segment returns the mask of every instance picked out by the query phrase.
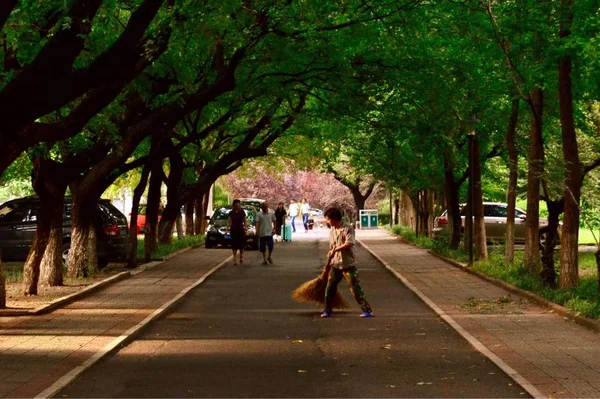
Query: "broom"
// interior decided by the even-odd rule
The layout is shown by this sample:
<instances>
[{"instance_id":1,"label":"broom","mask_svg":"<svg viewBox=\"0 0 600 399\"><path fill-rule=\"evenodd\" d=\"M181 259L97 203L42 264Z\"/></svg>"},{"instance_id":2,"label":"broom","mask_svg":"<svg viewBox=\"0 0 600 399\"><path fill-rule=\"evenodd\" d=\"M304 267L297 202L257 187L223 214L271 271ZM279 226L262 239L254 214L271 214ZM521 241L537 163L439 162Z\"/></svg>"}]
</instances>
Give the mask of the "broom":
<instances>
[{"instance_id":1,"label":"broom","mask_svg":"<svg viewBox=\"0 0 600 399\"><path fill-rule=\"evenodd\" d=\"M327 285L328 276L331 266L331 260L329 260L323 269L319 276L301 285L292 292L292 299L298 302L324 304L325 298L325 292ZM341 309L345 309L350 307L338 290L331 306L334 308Z\"/></svg>"}]
</instances>

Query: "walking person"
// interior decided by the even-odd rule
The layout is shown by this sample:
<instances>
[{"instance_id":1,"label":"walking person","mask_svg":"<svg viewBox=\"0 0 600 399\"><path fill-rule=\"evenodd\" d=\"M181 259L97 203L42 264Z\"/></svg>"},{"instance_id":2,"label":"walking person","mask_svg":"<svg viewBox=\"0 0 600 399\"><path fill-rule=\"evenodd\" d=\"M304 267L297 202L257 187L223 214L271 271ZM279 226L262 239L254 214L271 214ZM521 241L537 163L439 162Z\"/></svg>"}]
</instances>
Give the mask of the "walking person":
<instances>
[{"instance_id":1,"label":"walking person","mask_svg":"<svg viewBox=\"0 0 600 399\"><path fill-rule=\"evenodd\" d=\"M246 236L246 213L241 207L240 200L233 200L233 209L229 212L226 231L231 237L231 241L233 257L233 265L238 265L237 254L239 250L239 263L243 265L243 255Z\"/></svg>"},{"instance_id":2,"label":"walking person","mask_svg":"<svg viewBox=\"0 0 600 399\"><path fill-rule=\"evenodd\" d=\"M290 205L288 210L291 218L291 224L292 230L295 234L296 231L295 224L295 219L298 215L300 210L298 205L294 199L290 200Z\"/></svg>"},{"instance_id":3,"label":"walking person","mask_svg":"<svg viewBox=\"0 0 600 399\"><path fill-rule=\"evenodd\" d=\"M359 317L366 318L373 317L372 309L366 298L364 291L360 283L357 268L355 245L355 232L353 226L343 221L341 211L337 208L333 207L326 210L324 215L327 222L331 227L329 238L329 245L328 260L332 264L329 272L325 296L325 308L321 316L324 318L332 316L332 302L337 293L337 287L342 278L345 278L356 301L359 305L362 311Z\"/></svg>"},{"instance_id":4,"label":"walking person","mask_svg":"<svg viewBox=\"0 0 600 399\"><path fill-rule=\"evenodd\" d=\"M303 198L302 201L300 208L300 211L302 215L302 219L305 231L305 233L307 233L309 228L308 227L308 223L310 210L310 206L307 201L306 198Z\"/></svg>"},{"instance_id":5,"label":"walking person","mask_svg":"<svg viewBox=\"0 0 600 399\"><path fill-rule=\"evenodd\" d=\"M281 240L286 239L283 235L282 229L285 223L285 220L287 213L284 207L284 203L283 202L279 202L275 212L276 223L275 232L276 235L282 235Z\"/></svg>"},{"instance_id":6,"label":"walking person","mask_svg":"<svg viewBox=\"0 0 600 399\"><path fill-rule=\"evenodd\" d=\"M259 237L259 249L262 255L263 259L262 265L267 265L267 262L272 264L273 262L271 257L274 246L273 236L273 232L276 222L276 218L274 213L269 213L268 203L266 201L261 204L261 212L258 213L256 219L256 230ZM268 248L268 256L266 251Z\"/></svg>"}]
</instances>

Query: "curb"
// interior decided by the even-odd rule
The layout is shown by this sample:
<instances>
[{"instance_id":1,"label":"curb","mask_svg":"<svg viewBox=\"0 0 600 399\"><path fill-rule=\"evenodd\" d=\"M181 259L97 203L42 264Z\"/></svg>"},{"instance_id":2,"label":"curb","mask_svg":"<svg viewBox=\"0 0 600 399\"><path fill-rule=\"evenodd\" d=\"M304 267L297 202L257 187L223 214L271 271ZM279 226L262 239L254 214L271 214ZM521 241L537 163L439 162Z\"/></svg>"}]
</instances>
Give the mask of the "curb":
<instances>
[{"instance_id":1,"label":"curb","mask_svg":"<svg viewBox=\"0 0 600 399\"><path fill-rule=\"evenodd\" d=\"M121 272L108 278L92 284L81 290L63 297L58 298L47 304L34 309L0 309L0 317L33 316L45 314L64 306L78 299L80 299L105 287L110 284L115 283L124 279L138 274L146 270L154 267L169 259L188 251L201 247L203 243L198 243L162 257L163 258L154 259L147 263L140 265L134 270Z\"/></svg>"},{"instance_id":2,"label":"curb","mask_svg":"<svg viewBox=\"0 0 600 399\"><path fill-rule=\"evenodd\" d=\"M230 256L205 273L205 274L193 283L182 290L173 298L156 310L142 321L129 329L111 342L106 345L80 365L71 370L49 387L35 396L35 398L49 398L53 397L72 382L82 373L104 357L118 350L129 343L149 325L153 321L167 312L176 305L191 291L200 285L215 272L224 267L234 256Z\"/></svg>"},{"instance_id":3,"label":"curb","mask_svg":"<svg viewBox=\"0 0 600 399\"><path fill-rule=\"evenodd\" d=\"M63 297L58 298L47 304L34 309L26 310L14 309L6 309L0 310L0 317L13 316L34 316L48 313L56 309L99 290L110 284L120 281L127 278L131 275L129 271L124 271L108 278L92 284L81 290Z\"/></svg>"},{"instance_id":4,"label":"curb","mask_svg":"<svg viewBox=\"0 0 600 399\"><path fill-rule=\"evenodd\" d=\"M480 272L471 269L466 265L448 258L446 258L433 252L428 249L428 253L445 262L451 265L477 277L501 288L524 297L550 309L554 312L580 325L590 329L596 332L600 332L600 322L597 321L588 317L579 315L561 305L557 304L535 294L512 285L496 278L488 276Z\"/></svg>"},{"instance_id":5,"label":"curb","mask_svg":"<svg viewBox=\"0 0 600 399\"><path fill-rule=\"evenodd\" d=\"M530 382L488 348L480 341L465 329L449 315L424 294L404 276L390 265L361 240L356 240L391 273L403 284L420 299L439 317L453 329L473 347L492 362L510 378L527 392L535 399L541 399L546 397ZM413 244L417 248L421 248Z\"/></svg>"}]
</instances>

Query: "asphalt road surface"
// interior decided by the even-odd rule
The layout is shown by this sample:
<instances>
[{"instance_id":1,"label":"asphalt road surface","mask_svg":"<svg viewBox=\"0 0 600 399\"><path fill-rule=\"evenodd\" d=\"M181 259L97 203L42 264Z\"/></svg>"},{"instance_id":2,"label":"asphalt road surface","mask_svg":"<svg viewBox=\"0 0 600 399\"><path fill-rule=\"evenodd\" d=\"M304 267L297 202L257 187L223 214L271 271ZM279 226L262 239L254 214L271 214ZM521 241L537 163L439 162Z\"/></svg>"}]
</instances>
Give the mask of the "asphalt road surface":
<instances>
[{"instance_id":1,"label":"asphalt road surface","mask_svg":"<svg viewBox=\"0 0 600 399\"><path fill-rule=\"evenodd\" d=\"M226 266L208 279L167 315L155 322L132 343L99 362L56 396L61 397L491 397L528 397L524 390L450 328L364 249L358 248L360 277L376 317L369 319L357 318L360 312L344 281L340 285L341 291L351 304L351 309L335 313L332 319L319 318L321 309L311 305L294 303L289 297L293 289L316 276L324 261L327 249L326 230L314 230L306 234L299 232L292 243L281 243L276 246L273 265L261 266L258 251L247 252L244 266Z\"/></svg>"}]
</instances>

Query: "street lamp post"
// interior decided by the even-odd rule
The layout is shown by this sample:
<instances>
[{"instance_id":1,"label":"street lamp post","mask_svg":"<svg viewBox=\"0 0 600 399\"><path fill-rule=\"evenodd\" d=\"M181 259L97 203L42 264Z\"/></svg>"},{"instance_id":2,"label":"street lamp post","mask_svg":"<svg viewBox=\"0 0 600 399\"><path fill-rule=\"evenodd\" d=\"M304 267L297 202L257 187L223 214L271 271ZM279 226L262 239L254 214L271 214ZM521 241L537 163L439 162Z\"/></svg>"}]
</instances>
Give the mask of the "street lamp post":
<instances>
[{"instance_id":1,"label":"street lamp post","mask_svg":"<svg viewBox=\"0 0 600 399\"><path fill-rule=\"evenodd\" d=\"M473 163L474 159L473 148L473 141L475 137L475 129L468 132L468 161L469 173L468 196L468 202L469 204L467 208L468 212L467 219L468 217L469 244L468 242L469 260L468 266L471 267L473 264L473 249L474 245L473 241L474 237L473 233L474 227L473 219L474 211L473 213L474 199L474 172Z\"/></svg>"}]
</instances>

